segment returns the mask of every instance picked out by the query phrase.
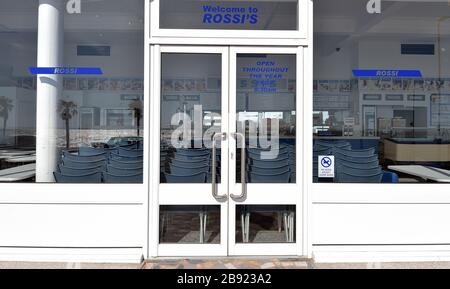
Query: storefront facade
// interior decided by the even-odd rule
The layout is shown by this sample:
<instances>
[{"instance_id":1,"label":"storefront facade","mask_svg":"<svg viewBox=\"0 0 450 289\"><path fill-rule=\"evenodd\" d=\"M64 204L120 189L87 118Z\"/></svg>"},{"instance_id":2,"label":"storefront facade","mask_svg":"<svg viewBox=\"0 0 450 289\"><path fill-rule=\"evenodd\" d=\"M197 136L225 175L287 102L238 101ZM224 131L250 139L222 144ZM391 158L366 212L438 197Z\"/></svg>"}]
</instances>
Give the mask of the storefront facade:
<instances>
[{"instance_id":1,"label":"storefront facade","mask_svg":"<svg viewBox=\"0 0 450 289\"><path fill-rule=\"evenodd\" d=\"M0 154L0 260L37 260L138 262L147 258L205 256L299 256L324 261L448 260L450 235L445 228L450 221L450 210L445 184L430 184L447 182L448 156L447 111L449 27L447 1L346 1L312 0L236 1L152 0L115 1L82 1L42 0L30 5L26 0L1 3L0 48L6 57L0 61L0 110L3 121ZM422 26L419 31L412 28L419 20Z\"/></svg>"}]
</instances>

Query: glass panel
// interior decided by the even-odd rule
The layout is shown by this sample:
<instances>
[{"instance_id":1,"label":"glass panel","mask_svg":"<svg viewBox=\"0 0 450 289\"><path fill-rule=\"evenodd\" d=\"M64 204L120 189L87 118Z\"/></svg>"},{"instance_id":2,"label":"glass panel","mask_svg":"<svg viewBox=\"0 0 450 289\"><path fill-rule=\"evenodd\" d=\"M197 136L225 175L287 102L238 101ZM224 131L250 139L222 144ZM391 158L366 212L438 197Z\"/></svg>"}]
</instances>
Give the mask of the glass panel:
<instances>
[{"instance_id":1,"label":"glass panel","mask_svg":"<svg viewBox=\"0 0 450 289\"><path fill-rule=\"evenodd\" d=\"M38 1L18 0L0 1L0 121L0 182L35 182L36 144L36 78L29 73L29 66L36 66L37 60L37 45Z\"/></svg>"},{"instance_id":2,"label":"glass panel","mask_svg":"<svg viewBox=\"0 0 450 289\"><path fill-rule=\"evenodd\" d=\"M160 217L159 224L160 232L160 243L207 243L216 244L220 243L220 206L160 206Z\"/></svg>"},{"instance_id":3,"label":"glass panel","mask_svg":"<svg viewBox=\"0 0 450 289\"><path fill-rule=\"evenodd\" d=\"M314 4L314 112L313 116L314 144L313 182L361 183L392 183L447 182L450 178L450 82L449 56L450 46L450 7L447 1L384 1L379 14L372 12L366 1L340 0L321 0ZM325 169L330 163L327 158L323 166L319 157L334 157L334 169Z\"/></svg>"},{"instance_id":4,"label":"glass panel","mask_svg":"<svg viewBox=\"0 0 450 289\"><path fill-rule=\"evenodd\" d=\"M37 52L37 30L39 1L17 0L0 0L0 98L0 182L12 182L27 181L73 183L90 183L111 182L142 183L142 146L143 112L144 36L143 15L144 0L127 0L126 9L121 5L111 5L105 1L83 1L83 14L67 14L65 3L45 4L40 8L59 12L48 16L57 15L64 23L63 40L55 48L50 29L47 43L43 42L43 47L53 44L51 51L57 51L57 55L48 55L57 59L58 66L66 68L80 68L93 67L103 70L101 75L83 74L77 69L58 70L65 75L41 75L37 78L29 69L37 66L37 55L48 53L48 48ZM47 144L40 145L36 154L36 139L48 140ZM42 121L37 130L36 121L37 117L42 120L47 118L48 122ZM132 19L128 22L117 21L118 17ZM82 53L78 46L91 47ZM102 49L91 43L101 43Z\"/></svg>"},{"instance_id":5,"label":"glass panel","mask_svg":"<svg viewBox=\"0 0 450 289\"><path fill-rule=\"evenodd\" d=\"M221 77L222 59L221 54L194 54L162 53L162 60L161 129L161 157L160 161L161 177L161 183L211 183L212 171L216 172L216 181L220 183L220 141L216 138L216 167L212 168L212 136L221 131Z\"/></svg>"},{"instance_id":6,"label":"glass panel","mask_svg":"<svg viewBox=\"0 0 450 289\"><path fill-rule=\"evenodd\" d=\"M218 29L241 30L298 30L298 0L269 1L232 1L228 0L218 1L184 0L160 0L160 29Z\"/></svg>"},{"instance_id":7,"label":"glass panel","mask_svg":"<svg viewBox=\"0 0 450 289\"><path fill-rule=\"evenodd\" d=\"M247 179L248 183L296 183L296 55L262 54L238 54L237 59L237 131L245 135L246 145L246 159ZM236 176L240 183L241 169L241 140L238 138Z\"/></svg>"},{"instance_id":8,"label":"glass panel","mask_svg":"<svg viewBox=\"0 0 450 289\"><path fill-rule=\"evenodd\" d=\"M144 0L129 0L126 5L111 5L106 1L83 2L81 14L65 14L64 39L64 67L88 67L101 68L103 73L99 75L64 75L62 92L58 105L58 136L57 145L62 154L55 175L57 181L74 183L83 182L99 182L86 175L100 174L102 183L143 183L143 130L145 122L143 118L144 94L144 23ZM128 22L117 21L118 17L133 19ZM92 27L85 23L95 23Z\"/></svg>"},{"instance_id":9,"label":"glass panel","mask_svg":"<svg viewBox=\"0 0 450 289\"><path fill-rule=\"evenodd\" d=\"M295 212L296 207L293 205L238 205L236 209L236 243L295 243L296 240L295 235L296 228L295 219Z\"/></svg>"}]
</instances>

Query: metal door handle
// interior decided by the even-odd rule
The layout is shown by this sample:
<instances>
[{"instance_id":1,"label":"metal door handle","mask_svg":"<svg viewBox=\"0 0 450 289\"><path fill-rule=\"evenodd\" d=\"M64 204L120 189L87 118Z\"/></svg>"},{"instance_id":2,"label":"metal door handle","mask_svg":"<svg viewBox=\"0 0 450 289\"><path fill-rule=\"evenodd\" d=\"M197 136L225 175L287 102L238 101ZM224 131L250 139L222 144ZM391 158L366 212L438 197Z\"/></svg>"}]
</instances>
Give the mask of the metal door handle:
<instances>
[{"instance_id":1,"label":"metal door handle","mask_svg":"<svg viewBox=\"0 0 450 289\"><path fill-rule=\"evenodd\" d=\"M239 135L241 139L241 177L242 191L240 195L229 194L231 195L230 196L233 200L238 201L243 201L246 199L247 195L246 171L246 143L244 134L240 133L232 133L232 136L237 140Z\"/></svg>"},{"instance_id":2,"label":"metal door handle","mask_svg":"<svg viewBox=\"0 0 450 289\"><path fill-rule=\"evenodd\" d=\"M212 194L215 199L220 202L222 202L227 201L228 197L227 195L220 195L218 194L216 178L216 168L217 164L216 157L216 139L220 137L220 141L226 140L226 133L224 132L222 133L215 133L212 138L212 163L211 170L212 182L211 180L212 186Z\"/></svg>"}]
</instances>

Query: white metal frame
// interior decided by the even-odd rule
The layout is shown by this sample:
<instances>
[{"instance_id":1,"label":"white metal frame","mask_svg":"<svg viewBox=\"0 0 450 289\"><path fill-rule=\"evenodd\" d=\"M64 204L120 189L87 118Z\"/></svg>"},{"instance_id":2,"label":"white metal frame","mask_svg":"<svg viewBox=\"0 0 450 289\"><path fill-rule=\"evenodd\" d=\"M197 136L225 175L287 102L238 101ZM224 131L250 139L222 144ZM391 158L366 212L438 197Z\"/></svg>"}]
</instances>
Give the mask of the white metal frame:
<instances>
[{"instance_id":1,"label":"white metal frame","mask_svg":"<svg viewBox=\"0 0 450 289\"><path fill-rule=\"evenodd\" d=\"M248 198L244 203L236 202L229 198L228 202L220 203L211 196L211 184L159 184L159 152L161 76L161 53L222 53L222 131L227 133L228 140L222 142L222 151L228 151L228 157L222 156L222 181L229 179L228 183L223 183L218 186L220 195L239 194L240 185L235 183L235 173L227 174L235 171L236 162L230 158L231 154L236 155L235 140L229 136L236 131L236 53L253 53L284 54L296 55L297 76L297 99L296 103L297 131L297 140L301 139L303 133L304 105L303 101L306 90L304 84L304 64L303 47L240 47L216 46L212 47L196 46L162 46L156 45L151 47L151 59L153 63L151 70L152 97L151 156L150 215L150 236L149 253L152 257L165 256L215 256L236 255L309 255L307 248L307 229L305 221L308 208L303 179L302 161L304 149L302 141L297 141L297 184L248 184ZM159 244L159 205L220 205L221 209L221 244ZM268 244L236 244L234 239L236 206L241 204L296 205L296 243Z\"/></svg>"},{"instance_id":2,"label":"white metal frame","mask_svg":"<svg viewBox=\"0 0 450 289\"><path fill-rule=\"evenodd\" d=\"M228 212L227 203L220 203L212 197L211 188L211 184L159 184L160 180L159 175L160 120L161 72L161 54L168 53L220 54L222 59L221 75L222 81L221 99L222 121L222 131L228 131L228 63L228 47L184 46L161 46L157 45L152 48L152 58L154 61L153 70L153 78L152 117L153 121L152 132L154 135L152 145L152 194L154 197L152 201L152 210L153 208L151 228L153 227L151 240L158 247L152 250L154 255L161 256L227 256L227 233L228 221L227 214ZM220 205L221 219L220 244L159 244L159 230L154 228L159 228L159 205ZM228 173L228 165L227 158L222 157L221 164L221 172L222 180L226 180ZM226 195L228 190L228 184L223 182L218 185L218 195ZM227 141L222 142L222 151L228 151Z\"/></svg>"},{"instance_id":3,"label":"white metal frame","mask_svg":"<svg viewBox=\"0 0 450 289\"><path fill-rule=\"evenodd\" d=\"M229 227L230 232L236 232L236 225L235 219L237 205L261 204L272 205L278 204L283 205L296 205L296 243L264 244L242 243L235 243L234 233L230 233L229 244L229 255L302 255L306 254L302 251L303 235L303 196L301 187L303 183L301 172L302 157L303 145L301 141L303 133L302 125L303 121L303 51L303 47L230 47L230 115L229 119L230 123L230 133L236 133L236 80L237 54L285 54L296 55L296 89L297 93L296 106L296 156L297 158L296 163L298 167L297 184L247 184L247 199L242 202L237 202L230 198L229 213ZM236 183L236 174L230 173L229 177L230 188L230 192L238 196L241 192L241 184ZM229 150L232 155L236 156L236 139L230 138ZM230 172L236 172L236 158L230 157Z\"/></svg>"},{"instance_id":4,"label":"white metal frame","mask_svg":"<svg viewBox=\"0 0 450 289\"><path fill-rule=\"evenodd\" d=\"M175 44L218 45L222 44L235 45L267 45L270 40L275 40L272 45L304 45L308 36L308 28L311 24L308 18L308 0L299 0L298 7L298 30L294 31L289 31L269 30L265 31L261 30L227 30L205 29L159 29L159 22L160 0L153 0L150 4L150 35L151 43L158 44Z\"/></svg>"}]
</instances>

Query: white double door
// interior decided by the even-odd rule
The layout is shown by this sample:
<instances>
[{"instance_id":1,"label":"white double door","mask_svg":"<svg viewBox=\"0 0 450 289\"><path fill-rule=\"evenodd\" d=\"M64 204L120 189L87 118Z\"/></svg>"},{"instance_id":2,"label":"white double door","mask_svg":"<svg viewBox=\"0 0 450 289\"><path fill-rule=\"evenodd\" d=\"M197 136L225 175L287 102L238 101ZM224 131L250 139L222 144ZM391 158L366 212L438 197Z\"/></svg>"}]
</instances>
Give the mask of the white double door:
<instances>
[{"instance_id":1,"label":"white double door","mask_svg":"<svg viewBox=\"0 0 450 289\"><path fill-rule=\"evenodd\" d=\"M160 46L151 47L151 100L151 130L152 150L150 175L150 244L157 256L215 256L238 255L303 255L303 238L302 147L303 91L303 51L301 47L236 47Z\"/></svg>"}]
</instances>

